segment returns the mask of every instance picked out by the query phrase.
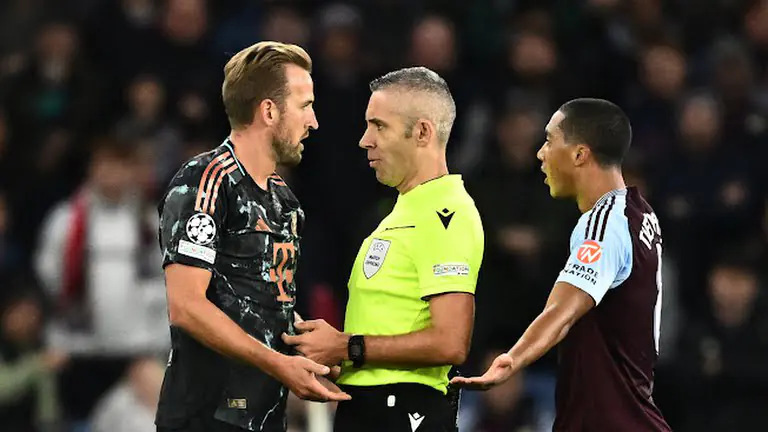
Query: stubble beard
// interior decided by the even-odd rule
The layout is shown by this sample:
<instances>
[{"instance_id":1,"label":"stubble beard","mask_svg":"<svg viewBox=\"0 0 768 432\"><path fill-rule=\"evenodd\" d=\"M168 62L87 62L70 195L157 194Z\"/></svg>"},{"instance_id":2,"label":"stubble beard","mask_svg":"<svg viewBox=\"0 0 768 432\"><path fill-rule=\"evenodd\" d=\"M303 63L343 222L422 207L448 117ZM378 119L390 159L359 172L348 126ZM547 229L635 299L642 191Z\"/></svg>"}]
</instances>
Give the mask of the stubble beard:
<instances>
[{"instance_id":1,"label":"stubble beard","mask_svg":"<svg viewBox=\"0 0 768 432\"><path fill-rule=\"evenodd\" d=\"M300 145L293 146L289 137L289 133L282 120L281 123L278 127L272 141L272 149L275 155L275 159L277 164L288 166L294 166L299 164L302 157L300 149Z\"/></svg>"}]
</instances>

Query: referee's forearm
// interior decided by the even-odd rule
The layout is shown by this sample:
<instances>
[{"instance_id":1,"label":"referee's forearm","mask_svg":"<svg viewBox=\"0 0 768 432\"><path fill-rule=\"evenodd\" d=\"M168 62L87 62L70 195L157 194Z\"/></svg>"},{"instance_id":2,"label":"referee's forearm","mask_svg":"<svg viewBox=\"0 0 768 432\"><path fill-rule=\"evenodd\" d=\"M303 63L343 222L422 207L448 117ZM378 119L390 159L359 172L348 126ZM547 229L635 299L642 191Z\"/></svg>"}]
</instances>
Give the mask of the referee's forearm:
<instances>
[{"instance_id":1,"label":"referee's forearm","mask_svg":"<svg viewBox=\"0 0 768 432\"><path fill-rule=\"evenodd\" d=\"M183 308L172 322L173 325L183 329L194 338L205 345L221 354L255 366L271 375L276 361L278 361L279 353L272 350L245 332L223 312L206 299L194 299L186 302Z\"/></svg>"},{"instance_id":2,"label":"referee's forearm","mask_svg":"<svg viewBox=\"0 0 768 432\"><path fill-rule=\"evenodd\" d=\"M390 336L365 336L366 358L366 363L383 363L404 366L428 366L459 365L464 362L469 348L460 338L441 332L434 328L428 328L423 330L406 334Z\"/></svg>"}]
</instances>

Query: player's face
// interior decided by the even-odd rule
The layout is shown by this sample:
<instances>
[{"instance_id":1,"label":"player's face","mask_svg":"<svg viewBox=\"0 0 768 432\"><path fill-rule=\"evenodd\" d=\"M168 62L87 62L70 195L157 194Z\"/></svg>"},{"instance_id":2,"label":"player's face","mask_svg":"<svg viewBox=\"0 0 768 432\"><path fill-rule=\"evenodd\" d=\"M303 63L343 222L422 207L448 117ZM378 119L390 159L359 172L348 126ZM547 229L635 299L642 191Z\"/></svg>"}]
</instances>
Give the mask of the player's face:
<instances>
[{"instance_id":1,"label":"player's face","mask_svg":"<svg viewBox=\"0 0 768 432\"><path fill-rule=\"evenodd\" d=\"M371 95L366 113L367 128L358 145L367 151L369 166L375 169L377 180L381 183L391 187L397 187L405 181L409 173L413 171L417 147L411 131L407 130L408 126L402 113L398 110L405 102L401 93L383 90L378 90Z\"/></svg>"},{"instance_id":2,"label":"player's face","mask_svg":"<svg viewBox=\"0 0 768 432\"><path fill-rule=\"evenodd\" d=\"M308 137L310 129L315 130L319 127L313 107L314 96L312 79L309 72L296 65L288 64L285 69L287 80L288 93L283 108L280 113L280 119L275 128L272 146L276 156L277 164L294 165L298 164L301 160L304 147L302 141Z\"/></svg>"},{"instance_id":3,"label":"player's face","mask_svg":"<svg viewBox=\"0 0 768 432\"><path fill-rule=\"evenodd\" d=\"M137 172L135 164L109 155L101 155L96 157L92 163L89 181L94 189L104 198L110 201L118 201L121 199L136 186L136 176Z\"/></svg>"},{"instance_id":4,"label":"player's face","mask_svg":"<svg viewBox=\"0 0 768 432\"><path fill-rule=\"evenodd\" d=\"M563 113L557 111L552 117L547 125L545 130L546 136L546 140L538 152L537 157L542 163L541 168L545 175L545 182L549 187L551 196L555 198L566 198L574 195L573 178L574 166L573 162L574 158L574 146L568 145L565 141L562 130L560 128L560 124L565 117Z\"/></svg>"}]
</instances>

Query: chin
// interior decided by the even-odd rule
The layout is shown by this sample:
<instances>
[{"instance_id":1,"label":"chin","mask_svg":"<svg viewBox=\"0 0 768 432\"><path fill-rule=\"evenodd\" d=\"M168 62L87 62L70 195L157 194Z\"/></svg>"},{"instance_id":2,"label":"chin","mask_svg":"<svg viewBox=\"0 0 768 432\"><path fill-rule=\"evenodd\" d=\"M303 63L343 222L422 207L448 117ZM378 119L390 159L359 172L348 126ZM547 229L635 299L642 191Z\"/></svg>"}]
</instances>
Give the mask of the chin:
<instances>
[{"instance_id":1,"label":"chin","mask_svg":"<svg viewBox=\"0 0 768 432\"><path fill-rule=\"evenodd\" d=\"M554 187L550 185L549 189L549 193L551 197L557 199L566 198L559 190Z\"/></svg>"}]
</instances>

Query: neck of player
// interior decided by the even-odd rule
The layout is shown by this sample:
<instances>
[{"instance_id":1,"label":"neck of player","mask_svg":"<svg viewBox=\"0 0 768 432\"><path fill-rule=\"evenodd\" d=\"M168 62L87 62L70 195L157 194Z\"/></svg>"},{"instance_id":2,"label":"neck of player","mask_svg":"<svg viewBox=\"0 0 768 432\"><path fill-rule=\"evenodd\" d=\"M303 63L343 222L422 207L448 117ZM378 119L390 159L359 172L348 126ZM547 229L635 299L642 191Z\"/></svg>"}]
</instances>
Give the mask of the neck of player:
<instances>
[{"instance_id":1,"label":"neck of player","mask_svg":"<svg viewBox=\"0 0 768 432\"><path fill-rule=\"evenodd\" d=\"M232 131L230 135L230 141L233 143L236 156L246 171L259 187L266 190L268 177L274 173L277 165L274 153L271 146L271 137L264 133L259 133L251 128L241 131Z\"/></svg>"},{"instance_id":2,"label":"neck of player","mask_svg":"<svg viewBox=\"0 0 768 432\"><path fill-rule=\"evenodd\" d=\"M444 152L439 152L429 157L417 157L414 165L414 169L411 175L405 177L402 183L396 187L400 194L404 194L413 189L419 185L431 180L441 177L449 173L447 166L446 157Z\"/></svg>"},{"instance_id":3,"label":"neck of player","mask_svg":"<svg viewBox=\"0 0 768 432\"><path fill-rule=\"evenodd\" d=\"M597 169L596 172L582 178L580 182L576 199L580 211L584 213L592 209L598 200L607 193L613 190L622 189L626 187L620 168L611 168L609 169Z\"/></svg>"}]
</instances>

